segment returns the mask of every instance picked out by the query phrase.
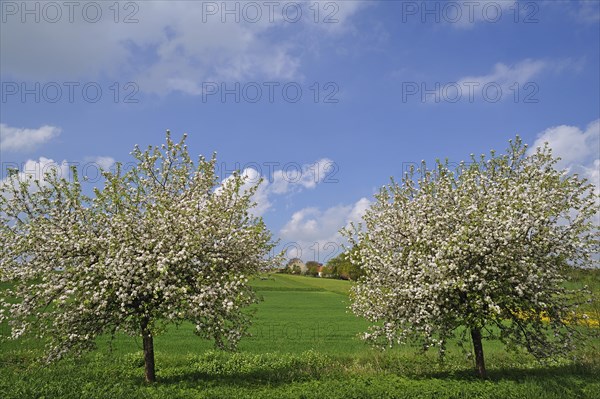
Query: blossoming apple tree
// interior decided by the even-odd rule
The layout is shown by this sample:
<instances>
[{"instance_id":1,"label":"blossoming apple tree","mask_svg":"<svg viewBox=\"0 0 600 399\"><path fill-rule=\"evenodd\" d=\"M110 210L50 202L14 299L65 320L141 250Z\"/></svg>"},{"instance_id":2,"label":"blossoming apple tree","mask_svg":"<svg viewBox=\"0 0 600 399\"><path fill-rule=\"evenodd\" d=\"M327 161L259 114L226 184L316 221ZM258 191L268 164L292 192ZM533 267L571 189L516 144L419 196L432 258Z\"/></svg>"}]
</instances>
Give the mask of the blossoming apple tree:
<instances>
[{"instance_id":1,"label":"blossoming apple tree","mask_svg":"<svg viewBox=\"0 0 600 399\"><path fill-rule=\"evenodd\" d=\"M376 195L376 201L366 213L363 228L353 227L344 231L356 249L351 260L361 266L366 274L353 288L352 311L374 322L364 337L384 346L416 340L426 348L436 346L442 354L448 339L454 337L461 343L472 341L478 375L486 377L482 338L498 338L510 348L523 347L538 358L545 358L568 351L574 345L579 319L587 317L577 310L577 304L587 299L585 291L569 291L564 287L565 271L572 267L591 265L599 247L597 222L593 220L598 214L598 198L592 185L577 176L555 169L556 161L547 145L528 155L527 146L517 137L505 154L476 157L452 170L447 162L437 161L435 169L428 171L424 162L419 172L412 170L403 177L402 184L393 181Z\"/></svg>"},{"instance_id":2,"label":"blossoming apple tree","mask_svg":"<svg viewBox=\"0 0 600 399\"><path fill-rule=\"evenodd\" d=\"M95 338L102 334L120 332L142 337L145 361L145 377L148 382L155 381L153 338L169 323L194 322L197 335L214 339L218 347L234 347L247 329L250 320L243 308L257 300L247 283L249 277L273 261L268 255L273 246L270 234L261 220L250 213L253 203L251 197L256 187L243 191L244 179L236 173L220 185L215 172L216 158L192 161L184 139L175 143L167 131L166 144L143 150L136 146L133 152L135 163L127 171L118 163L113 171L103 171L104 183L89 196L84 193L77 170L73 167L70 180L52 170L39 180L28 179L14 173L0 189L0 226L0 278L12 286L1 294L17 301L0 301L0 320L9 320L12 339L28 333L47 339L47 360L59 359L69 352L77 354L94 347Z\"/></svg>"}]
</instances>

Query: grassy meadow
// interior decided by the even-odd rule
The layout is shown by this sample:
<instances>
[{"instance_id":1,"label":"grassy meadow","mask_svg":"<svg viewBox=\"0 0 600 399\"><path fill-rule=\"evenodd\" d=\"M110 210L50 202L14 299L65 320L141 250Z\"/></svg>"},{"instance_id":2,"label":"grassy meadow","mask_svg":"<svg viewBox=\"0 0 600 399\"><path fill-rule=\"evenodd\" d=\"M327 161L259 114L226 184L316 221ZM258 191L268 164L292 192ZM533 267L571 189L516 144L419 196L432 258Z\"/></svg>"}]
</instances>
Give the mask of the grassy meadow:
<instances>
[{"instance_id":1,"label":"grassy meadow","mask_svg":"<svg viewBox=\"0 0 600 399\"><path fill-rule=\"evenodd\" d=\"M484 342L489 379L483 382L474 376L473 363L455 346L450 345L446 361L440 365L435 351L423 352L417 347L405 346L382 352L370 347L357 337L369 325L347 311L350 282L270 273L252 282L263 301L254 307L254 322L251 330L252 336L244 338L235 354L214 349L212 343L194 336L191 324L170 328L166 333L155 338L155 348L158 383L151 386L144 384L141 339L121 336L112 341L105 337L98 339L98 349L78 359L67 359L51 365L38 362L43 344L30 338L0 343L0 399L48 398L357 398L600 398L600 338L591 339L570 357L542 365L526 353L509 353L497 342ZM589 271L578 275L573 287L586 284L600 295L600 273ZM8 326L0 324L0 331L7 332Z\"/></svg>"}]
</instances>

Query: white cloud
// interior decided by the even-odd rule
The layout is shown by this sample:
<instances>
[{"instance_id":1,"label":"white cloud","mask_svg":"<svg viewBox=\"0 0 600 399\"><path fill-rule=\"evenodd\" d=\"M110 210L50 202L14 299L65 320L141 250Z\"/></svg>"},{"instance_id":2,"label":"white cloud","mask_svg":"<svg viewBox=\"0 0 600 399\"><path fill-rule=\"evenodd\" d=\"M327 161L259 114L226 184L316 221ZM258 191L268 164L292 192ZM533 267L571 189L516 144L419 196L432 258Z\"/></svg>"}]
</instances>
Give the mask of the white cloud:
<instances>
[{"instance_id":1,"label":"white cloud","mask_svg":"<svg viewBox=\"0 0 600 399\"><path fill-rule=\"evenodd\" d=\"M88 182L93 183L97 183L103 180L101 171L109 171L116 161L112 157L106 156L98 156L94 157L88 157L84 158L84 162L81 164L77 163L78 173Z\"/></svg>"},{"instance_id":2,"label":"white cloud","mask_svg":"<svg viewBox=\"0 0 600 399\"><path fill-rule=\"evenodd\" d=\"M247 168L241 171L241 177L245 180L240 189L243 194L258 184L258 186L252 198L255 203L255 207L251 210L254 215L258 217L263 215L272 205L272 204L269 198L268 189L268 183L265 181L257 170L252 168ZM220 185L216 188L215 193L219 194L226 186L233 183L233 174L223 179Z\"/></svg>"},{"instance_id":3,"label":"white cloud","mask_svg":"<svg viewBox=\"0 0 600 399\"><path fill-rule=\"evenodd\" d=\"M558 168L567 170L571 173L576 173L585 178L596 187L596 192L600 195L600 118L588 124L584 130L576 126L562 125L549 128L538 134L536 139L529 151L530 154L534 152L536 147L543 146L546 141L552 150L555 157L560 157L561 159L557 165Z\"/></svg>"},{"instance_id":4,"label":"white cloud","mask_svg":"<svg viewBox=\"0 0 600 399\"><path fill-rule=\"evenodd\" d=\"M352 205L337 205L324 210L314 207L308 207L294 213L291 218L280 231L283 248L288 249L288 257L301 257L304 261L315 260L323 262L340 253L345 242L338 230L348 226L351 222L356 223L361 222L363 215L372 203L366 198L362 198Z\"/></svg>"},{"instance_id":5,"label":"white cloud","mask_svg":"<svg viewBox=\"0 0 600 399\"><path fill-rule=\"evenodd\" d=\"M311 164L300 165L291 163L286 165L285 169L275 170L273 173L270 191L276 194L283 194L304 189L313 189L320 183L327 179L328 175L335 170L336 165L331 159L323 158Z\"/></svg>"},{"instance_id":6,"label":"white cloud","mask_svg":"<svg viewBox=\"0 0 600 399\"><path fill-rule=\"evenodd\" d=\"M253 200L256 204L253 213L257 216L263 216L273 205L273 197L277 196L295 194L307 189L314 189L320 183L327 179L335 166L334 162L326 158L323 158L313 163L301 165L296 163L287 163L283 169L274 170L270 180L268 176L262 176L260 172L253 168L249 167L241 171L241 176L246 180L241 190L246 191L260 182L259 186L253 196ZM221 187L233 179L231 175L222 180ZM221 188L217 188L217 193L220 189Z\"/></svg>"},{"instance_id":7,"label":"white cloud","mask_svg":"<svg viewBox=\"0 0 600 399\"><path fill-rule=\"evenodd\" d=\"M257 216L261 216L265 214L268 209L271 208L272 204L269 198L268 182L265 179L261 180L262 177L259 172L252 168L246 168L242 173L242 177L244 177L246 181L241 190L247 190L251 187L259 184L257 189L253 197L253 201L257 204L253 209L253 213Z\"/></svg>"},{"instance_id":8,"label":"white cloud","mask_svg":"<svg viewBox=\"0 0 600 399\"><path fill-rule=\"evenodd\" d=\"M527 59L513 65L507 65L503 63L496 63L489 74L476 76L466 76L461 78L455 82L445 85L437 91L437 96L428 96L426 99L430 102L437 101L438 97L444 100L457 98L472 101L481 97L494 99L494 102L499 94L495 91L500 91L500 99L513 98L514 85L518 84L521 89L523 85L529 82L544 70L551 66L547 61Z\"/></svg>"},{"instance_id":9,"label":"white cloud","mask_svg":"<svg viewBox=\"0 0 600 399\"><path fill-rule=\"evenodd\" d=\"M560 169L566 169L569 173L573 173L585 178L594 186L593 190L597 196L597 205L600 206L600 118L587 125L586 129L581 129L576 126L562 125L549 128L538 134L533 146L529 148L528 154L534 153L536 148L542 146L547 142L552 151L554 156L561 158L556 167ZM594 219L596 226L600 226L600 213ZM600 255L596 255L594 258L596 262L600 261ZM574 211L571 216L575 216Z\"/></svg>"},{"instance_id":10,"label":"white cloud","mask_svg":"<svg viewBox=\"0 0 600 399\"><path fill-rule=\"evenodd\" d=\"M597 187L597 193L600 194L600 158L596 159L588 166L583 165L582 167L584 172L583 174L588 178L590 182L594 183Z\"/></svg>"},{"instance_id":11,"label":"white cloud","mask_svg":"<svg viewBox=\"0 0 600 399\"><path fill-rule=\"evenodd\" d=\"M278 3L271 14L269 7L259 1L261 17L253 23L254 16L244 2L210 2L164 1L118 3L118 16L113 3L94 2L101 7L102 18L96 23L86 22L83 11L86 2L74 7L73 22L69 21L69 9L60 2L55 2L62 11L62 17L55 23L48 23L42 10L40 23L21 23L24 3L13 2L18 11L6 13L0 40L3 56L0 61L1 71L11 78L32 81L60 80L69 81L95 80L100 78L123 79L122 83L135 80L142 91L162 94L178 91L194 95L202 94L202 82L252 80L301 79L300 43L294 39L296 33L322 25L314 22L310 8L312 1L299 1L303 11L301 20L296 23L286 21L285 16L293 18L293 10L283 13L285 3ZM351 17L361 9L363 1L331 2L338 5L336 30L349 25ZM239 7L239 22L235 21L236 15L226 14L224 8ZM214 16L206 8L211 5L219 7ZM123 23L127 15L138 21L134 23ZM45 7L45 3L40 2L27 7ZM95 9L89 9L87 18L94 15ZM321 19L329 13L321 10ZM35 15L28 15L28 20L32 22ZM334 29L325 29L325 35Z\"/></svg>"},{"instance_id":12,"label":"white cloud","mask_svg":"<svg viewBox=\"0 0 600 399\"><path fill-rule=\"evenodd\" d=\"M597 24L600 20L600 5L597 1L585 0L581 0L576 4L580 7L575 11L575 16L577 20L583 23L590 24Z\"/></svg>"},{"instance_id":13,"label":"white cloud","mask_svg":"<svg viewBox=\"0 0 600 399\"><path fill-rule=\"evenodd\" d=\"M515 95L519 95L520 101L525 101L523 97L528 96L528 101L534 100L538 90L536 81L542 73L550 72L560 73L566 70L577 71L582 69L585 59L579 59L545 60L525 59L514 64L496 63L489 74L481 75L464 76L455 81L437 87L436 96L428 95L423 91L421 97L424 102L448 102L467 101L471 102L480 99L490 102L495 102L505 100L515 100Z\"/></svg>"},{"instance_id":14,"label":"white cloud","mask_svg":"<svg viewBox=\"0 0 600 399\"><path fill-rule=\"evenodd\" d=\"M87 163L96 165L100 168L104 170L109 170L115 163L116 162L114 158L107 156L99 156L95 157L90 157L86 158Z\"/></svg>"},{"instance_id":15,"label":"white cloud","mask_svg":"<svg viewBox=\"0 0 600 399\"><path fill-rule=\"evenodd\" d=\"M353 29L353 25L349 22L353 17L367 7L375 4L375 2L365 1L338 1L334 2L329 0L308 0L304 2L304 7L309 13L309 18L320 22L313 24L317 29L336 34L343 34Z\"/></svg>"},{"instance_id":16,"label":"white cloud","mask_svg":"<svg viewBox=\"0 0 600 399\"><path fill-rule=\"evenodd\" d=\"M39 180L42 187L48 184L45 179L45 174L50 173L54 170L56 170L58 177L68 178L69 174L69 166L66 160L58 163L51 159L40 156L39 160L28 160L23 164L22 169L17 172L17 181L32 181ZM0 181L0 186L4 186L10 183L10 178L6 177L4 180ZM35 186L31 186L30 189L35 192Z\"/></svg>"},{"instance_id":17,"label":"white cloud","mask_svg":"<svg viewBox=\"0 0 600 399\"><path fill-rule=\"evenodd\" d=\"M34 149L56 137L61 133L61 129L57 127L46 125L36 129L20 128L12 127L2 123L0 125L0 150L5 151L29 151Z\"/></svg>"},{"instance_id":18,"label":"white cloud","mask_svg":"<svg viewBox=\"0 0 600 399\"><path fill-rule=\"evenodd\" d=\"M557 167L571 169L578 165L593 169L593 163L600 158L600 119L590 122L584 131L576 126L562 125L549 128L538 134L536 139L530 151L530 154L537 147L543 146L546 141L552 149L554 155L562 158Z\"/></svg>"}]
</instances>

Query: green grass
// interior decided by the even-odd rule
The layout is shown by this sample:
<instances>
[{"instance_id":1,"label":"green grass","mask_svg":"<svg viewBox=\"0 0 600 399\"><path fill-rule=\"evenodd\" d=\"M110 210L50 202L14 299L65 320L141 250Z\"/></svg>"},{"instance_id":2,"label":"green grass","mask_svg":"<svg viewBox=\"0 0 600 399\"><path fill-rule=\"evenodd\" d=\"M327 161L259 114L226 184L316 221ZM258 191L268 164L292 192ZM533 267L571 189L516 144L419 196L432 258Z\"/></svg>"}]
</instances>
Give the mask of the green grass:
<instances>
[{"instance_id":1,"label":"green grass","mask_svg":"<svg viewBox=\"0 0 600 399\"><path fill-rule=\"evenodd\" d=\"M372 349L356 337L369 324L347 312L350 282L277 274L254 280L252 284L264 301L256 305L251 337L241 340L237 354L214 350L211 342L203 340L194 335L190 324L170 328L166 334L156 337L155 343L158 383L148 387L143 381L143 364L140 340L120 335L109 345L108 337L98 339L98 349L79 359L69 359L47 366L35 361L41 355L42 343L27 339L0 343L0 398L309 398L600 398L600 340L592 340L571 357L549 364L540 364L525 353L507 353L498 342L484 342L490 379L483 382L474 377L473 364L452 344L444 364L439 363L435 352L420 353L419 348L406 346L383 352ZM584 282L600 293L598 274L583 273L574 284Z\"/></svg>"},{"instance_id":2,"label":"green grass","mask_svg":"<svg viewBox=\"0 0 600 399\"><path fill-rule=\"evenodd\" d=\"M275 290L278 291L326 291L343 295L348 295L351 285L349 281L319 278L313 278L295 275L281 274L272 274L267 277L263 277L252 282L252 284L257 291Z\"/></svg>"}]
</instances>

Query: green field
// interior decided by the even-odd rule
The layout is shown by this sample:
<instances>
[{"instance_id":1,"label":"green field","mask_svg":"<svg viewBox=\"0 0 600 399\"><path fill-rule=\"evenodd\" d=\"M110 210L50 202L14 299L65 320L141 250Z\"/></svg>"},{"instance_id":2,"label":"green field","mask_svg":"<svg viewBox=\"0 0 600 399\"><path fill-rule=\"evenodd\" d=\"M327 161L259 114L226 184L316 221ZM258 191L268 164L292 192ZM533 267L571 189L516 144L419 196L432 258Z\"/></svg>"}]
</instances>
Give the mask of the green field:
<instances>
[{"instance_id":1,"label":"green field","mask_svg":"<svg viewBox=\"0 0 600 399\"><path fill-rule=\"evenodd\" d=\"M41 354L42 343L27 339L0 343L0 398L224 398L502 398L600 398L600 339L593 339L569 358L542 365L525 353L506 353L501 345L495 342L484 342L490 379L481 382L474 376L472 360L467 360L460 350L451 345L445 363L440 364L434 351L423 354L417 347L403 347L381 352L366 345L357 336L368 324L347 311L350 282L279 274L270 274L252 282L263 301L256 306L251 336L242 340L236 354L214 350L211 342L195 337L190 324L172 329L155 339L158 383L150 387L143 382L143 364L140 340L120 335L111 343L108 338L98 339L98 349L79 359L68 359L48 366L35 361ZM599 294L600 284L597 272L578 276ZM0 324L5 333L8 326Z\"/></svg>"}]
</instances>

